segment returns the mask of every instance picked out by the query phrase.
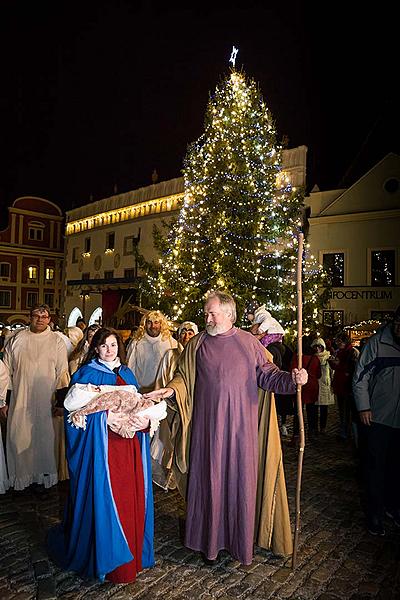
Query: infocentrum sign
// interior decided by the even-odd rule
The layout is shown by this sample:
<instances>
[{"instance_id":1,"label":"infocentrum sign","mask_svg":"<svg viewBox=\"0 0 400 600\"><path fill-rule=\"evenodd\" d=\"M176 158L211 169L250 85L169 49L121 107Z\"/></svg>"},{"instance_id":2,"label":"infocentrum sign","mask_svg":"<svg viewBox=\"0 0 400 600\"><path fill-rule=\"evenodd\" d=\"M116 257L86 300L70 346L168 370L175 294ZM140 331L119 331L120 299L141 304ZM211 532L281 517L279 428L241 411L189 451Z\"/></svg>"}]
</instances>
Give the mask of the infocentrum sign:
<instances>
[{"instance_id":1,"label":"infocentrum sign","mask_svg":"<svg viewBox=\"0 0 400 600\"><path fill-rule=\"evenodd\" d=\"M350 290L331 290L330 295L330 300L344 300L342 299L351 300L392 300L392 290Z\"/></svg>"}]
</instances>

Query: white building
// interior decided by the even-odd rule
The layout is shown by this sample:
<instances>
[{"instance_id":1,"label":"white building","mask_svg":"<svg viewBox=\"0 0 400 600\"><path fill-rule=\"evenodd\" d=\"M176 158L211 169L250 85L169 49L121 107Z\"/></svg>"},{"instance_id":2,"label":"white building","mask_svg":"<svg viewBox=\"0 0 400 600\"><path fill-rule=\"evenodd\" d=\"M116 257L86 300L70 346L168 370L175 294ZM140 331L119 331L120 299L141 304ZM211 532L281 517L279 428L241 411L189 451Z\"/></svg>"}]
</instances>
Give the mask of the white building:
<instances>
[{"instance_id":1,"label":"white building","mask_svg":"<svg viewBox=\"0 0 400 600\"><path fill-rule=\"evenodd\" d=\"M387 314L391 314L400 304L400 155L389 154L349 188L324 192L314 191L306 198L306 204L311 207L310 230L309 242L313 253L331 274L333 284L329 306L323 313L323 321L325 325L340 326L371 319L381 319Z\"/></svg>"},{"instance_id":2,"label":"white building","mask_svg":"<svg viewBox=\"0 0 400 600\"><path fill-rule=\"evenodd\" d=\"M77 317L83 315L88 322L97 321L102 312L105 322L127 302L133 305L140 304L139 290L140 274L136 260L137 250L148 260L156 257L153 245L153 227L176 214L180 207L183 199L183 178L178 178L110 197L67 212L66 217L66 279L64 309L68 325L74 325ZM307 147L302 146L283 151L283 167L294 187L305 185Z\"/></svg>"}]
</instances>

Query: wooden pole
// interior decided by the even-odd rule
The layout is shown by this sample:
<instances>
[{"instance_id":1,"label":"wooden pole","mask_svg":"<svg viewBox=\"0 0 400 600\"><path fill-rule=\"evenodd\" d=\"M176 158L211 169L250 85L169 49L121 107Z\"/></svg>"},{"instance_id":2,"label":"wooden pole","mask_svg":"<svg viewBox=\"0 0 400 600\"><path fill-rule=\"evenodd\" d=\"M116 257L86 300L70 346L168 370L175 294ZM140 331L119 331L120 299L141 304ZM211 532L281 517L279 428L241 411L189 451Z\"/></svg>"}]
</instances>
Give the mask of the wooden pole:
<instances>
[{"instance_id":1,"label":"wooden pole","mask_svg":"<svg viewBox=\"0 0 400 600\"><path fill-rule=\"evenodd\" d=\"M303 413L301 387L301 385L297 385L296 395L297 413L299 425L299 445L297 471L296 492L296 502L295 525L292 560L292 570L296 569L297 559L298 541L300 529L301 501L301 492L302 470L305 445L305 437ZM297 342L298 368L302 369L302 263L304 235L301 231L298 236L297 274L296 278L297 292Z\"/></svg>"}]
</instances>

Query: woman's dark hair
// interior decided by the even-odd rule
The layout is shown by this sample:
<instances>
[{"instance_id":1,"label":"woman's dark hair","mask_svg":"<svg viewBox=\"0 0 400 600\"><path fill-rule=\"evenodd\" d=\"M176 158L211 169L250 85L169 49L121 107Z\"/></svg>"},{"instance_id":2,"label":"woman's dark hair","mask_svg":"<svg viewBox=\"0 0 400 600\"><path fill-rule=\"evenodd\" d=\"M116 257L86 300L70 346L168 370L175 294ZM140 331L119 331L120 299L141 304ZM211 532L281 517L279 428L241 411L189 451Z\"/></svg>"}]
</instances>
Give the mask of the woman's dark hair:
<instances>
[{"instance_id":1,"label":"woman's dark hair","mask_svg":"<svg viewBox=\"0 0 400 600\"><path fill-rule=\"evenodd\" d=\"M121 364L126 364L126 354L124 345L122 339L118 333L118 332L110 328L101 328L96 331L93 337L87 354L83 363L84 364L88 364L92 359L97 357L96 348L103 344L108 337L112 335L116 338L118 345L118 357L120 358Z\"/></svg>"},{"instance_id":2,"label":"woman's dark hair","mask_svg":"<svg viewBox=\"0 0 400 600\"><path fill-rule=\"evenodd\" d=\"M88 338L89 333L93 332L94 331L95 332L101 327L97 324L92 324L85 329L83 337L74 349L71 354L69 358L69 362L80 356L84 351L85 345Z\"/></svg>"},{"instance_id":3,"label":"woman's dark hair","mask_svg":"<svg viewBox=\"0 0 400 600\"><path fill-rule=\"evenodd\" d=\"M311 336L304 336L302 339L302 351L304 355L313 355L315 352L313 347L311 346L312 340Z\"/></svg>"}]
</instances>

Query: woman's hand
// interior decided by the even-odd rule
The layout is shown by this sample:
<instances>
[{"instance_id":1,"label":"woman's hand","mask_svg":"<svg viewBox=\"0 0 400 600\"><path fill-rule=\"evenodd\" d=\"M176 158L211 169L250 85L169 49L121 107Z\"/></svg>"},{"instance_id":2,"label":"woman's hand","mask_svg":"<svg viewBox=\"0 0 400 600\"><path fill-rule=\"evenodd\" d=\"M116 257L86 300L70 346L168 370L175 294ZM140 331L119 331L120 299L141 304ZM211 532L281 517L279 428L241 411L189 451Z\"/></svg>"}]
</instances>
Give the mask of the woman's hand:
<instances>
[{"instance_id":1,"label":"woman's hand","mask_svg":"<svg viewBox=\"0 0 400 600\"><path fill-rule=\"evenodd\" d=\"M156 402L157 401L171 397L174 393L174 389L168 387L166 388L162 388L142 395L145 399L149 399Z\"/></svg>"}]
</instances>

